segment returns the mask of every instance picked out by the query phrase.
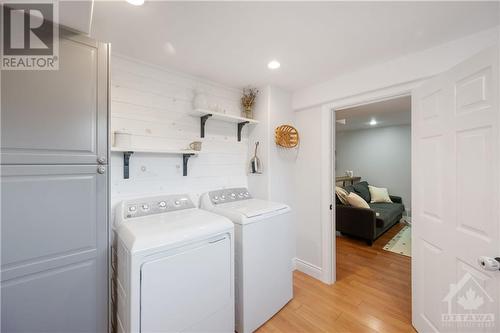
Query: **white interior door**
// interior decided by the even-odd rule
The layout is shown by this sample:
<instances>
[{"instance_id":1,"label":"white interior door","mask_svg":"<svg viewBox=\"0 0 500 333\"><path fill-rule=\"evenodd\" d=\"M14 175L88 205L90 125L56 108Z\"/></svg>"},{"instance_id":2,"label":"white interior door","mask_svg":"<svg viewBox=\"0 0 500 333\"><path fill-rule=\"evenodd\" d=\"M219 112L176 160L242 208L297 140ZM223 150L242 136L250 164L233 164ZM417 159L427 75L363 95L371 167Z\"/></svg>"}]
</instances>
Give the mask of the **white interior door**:
<instances>
[{"instance_id":1,"label":"white interior door","mask_svg":"<svg viewBox=\"0 0 500 333\"><path fill-rule=\"evenodd\" d=\"M412 242L414 246L412 262L413 300L413 325L420 332L500 332L500 271L487 271L477 262L480 256L500 257L500 220L499 216L500 188L499 154L500 150L498 89L499 59L498 48L492 48L481 53L419 87L413 92L412 139L413 165L412 181L414 216Z\"/></svg>"}]
</instances>

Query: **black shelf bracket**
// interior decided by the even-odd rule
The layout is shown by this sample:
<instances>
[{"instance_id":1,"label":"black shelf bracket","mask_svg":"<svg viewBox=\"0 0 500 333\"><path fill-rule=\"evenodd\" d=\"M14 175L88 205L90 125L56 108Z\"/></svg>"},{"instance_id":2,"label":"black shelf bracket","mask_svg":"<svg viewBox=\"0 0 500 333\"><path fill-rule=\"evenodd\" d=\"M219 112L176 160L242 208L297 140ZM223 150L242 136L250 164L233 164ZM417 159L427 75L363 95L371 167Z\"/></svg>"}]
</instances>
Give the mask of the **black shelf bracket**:
<instances>
[{"instance_id":1,"label":"black shelf bracket","mask_svg":"<svg viewBox=\"0 0 500 333\"><path fill-rule=\"evenodd\" d=\"M123 178L125 179L129 179L129 171L130 157L133 152L131 151L125 151L127 152L123 152Z\"/></svg>"},{"instance_id":2,"label":"black shelf bracket","mask_svg":"<svg viewBox=\"0 0 500 333\"><path fill-rule=\"evenodd\" d=\"M130 159L131 155L135 152L131 151L124 151L123 154L123 178L125 179L129 179L130 177L130 171L129 173L130 167ZM187 176L187 169L188 161L191 156L195 155L197 154L191 153L184 153L182 154L183 158L183 176Z\"/></svg>"},{"instance_id":3,"label":"black shelf bracket","mask_svg":"<svg viewBox=\"0 0 500 333\"><path fill-rule=\"evenodd\" d=\"M205 125L208 118L212 117L212 114L206 114L200 118L200 126L201 124L200 131L200 137L203 138L204 138L205 134Z\"/></svg>"},{"instance_id":4,"label":"black shelf bracket","mask_svg":"<svg viewBox=\"0 0 500 333\"><path fill-rule=\"evenodd\" d=\"M187 169L188 161L191 156L195 155L196 154L188 153L187 154L183 154L183 176L187 176Z\"/></svg>"},{"instance_id":5,"label":"black shelf bracket","mask_svg":"<svg viewBox=\"0 0 500 333\"><path fill-rule=\"evenodd\" d=\"M246 121L238 123L237 128L237 134L238 142L242 141L241 140L241 133L244 126L249 123L249 121Z\"/></svg>"}]
</instances>

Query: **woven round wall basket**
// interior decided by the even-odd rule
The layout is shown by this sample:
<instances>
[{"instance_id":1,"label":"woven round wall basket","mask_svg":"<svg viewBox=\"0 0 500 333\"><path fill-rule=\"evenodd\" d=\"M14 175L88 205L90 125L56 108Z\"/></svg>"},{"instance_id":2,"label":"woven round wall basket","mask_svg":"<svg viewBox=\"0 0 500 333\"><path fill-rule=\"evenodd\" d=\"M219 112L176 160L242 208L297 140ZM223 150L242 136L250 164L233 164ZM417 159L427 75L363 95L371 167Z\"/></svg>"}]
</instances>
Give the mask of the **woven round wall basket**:
<instances>
[{"instance_id":1,"label":"woven round wall basket","mask_svg":"<svg viewBox=\"0 0 500 333\"><path fill-rule=\"evenodd\" d=\"M297 129L290 125L281 125L275 129L275 140L276 144L282 147L287 148L292 148L296 147L299 143L299 135Z\"/></svg>"}]
</instances>

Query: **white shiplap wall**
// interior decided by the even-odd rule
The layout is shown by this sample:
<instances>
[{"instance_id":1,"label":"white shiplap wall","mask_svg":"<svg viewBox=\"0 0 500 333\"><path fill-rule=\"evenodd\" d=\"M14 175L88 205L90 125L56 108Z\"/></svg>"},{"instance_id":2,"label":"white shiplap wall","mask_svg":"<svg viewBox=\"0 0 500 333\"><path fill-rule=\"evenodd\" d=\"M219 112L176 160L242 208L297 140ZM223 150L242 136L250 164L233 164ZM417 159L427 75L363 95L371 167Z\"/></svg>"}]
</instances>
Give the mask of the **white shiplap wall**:
<instances>
[{"instance_id":1,"label":"white shiplap wall","mask_svg":"<svg viewBox=\"0 0 500 333\"><path fill-rule=\"evenodd\" d=\"M209 119L206 125L204 139L200 139L200 118L189 115L191 109L195 90L204 90L209 105L225 109L227 114L240 115L239 99L240 91L198 78L170 71L120 56L114 55L111 62L111 133L117 130L125 130L133 133L134 145L147 148L180 149L186 148L191 141L203 141L202 153L188 161L188 177L182 177L182 156L178 155L148 154L134 153L130 161L130 179L123 179L123 155L114 151L111 155L111 199L113 211L117 202L126 199L159 194L187 193L200 194L206 191L226 187L247 186L248 156L248 129L244 129L242 141L237 143L235 124Z\"/></svg>"}]
</instances>

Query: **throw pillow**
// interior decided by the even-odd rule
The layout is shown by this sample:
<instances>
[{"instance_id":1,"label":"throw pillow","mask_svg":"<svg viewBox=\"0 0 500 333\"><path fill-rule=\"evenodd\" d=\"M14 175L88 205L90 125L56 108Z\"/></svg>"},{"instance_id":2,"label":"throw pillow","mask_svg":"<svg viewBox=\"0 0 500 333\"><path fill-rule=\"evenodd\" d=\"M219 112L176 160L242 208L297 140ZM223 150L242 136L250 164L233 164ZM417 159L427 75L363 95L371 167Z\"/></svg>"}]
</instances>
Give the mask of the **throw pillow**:
<instances>
[{"instance_id":1,"label":"throw pillow","mask_svg":"<svg viewBox=\"0 0 500 333\"><path fill-rule=\"evenodd\" d=\"M370 202L371 200L370 192L368 186L369 186L367 182L365 181L363 181L352 185L354 192L364 199L366 202Z\"/></svg>"},{"instance_id":2,"label":"throw pillow","mask_svg":"<svg viewBox=\"0 0 500 333\"><path fill-rule=\"evenodd\" d=\"M354 206L352 207L363 208L370 208L368 204L363 198L356 194L352 192L347 196L347 199L350 205Z\"/></svg>"},{"instance_id":3,"label":"throw pillow","mask_svg":"<svg viewBox=\"0 0 500 333\"><path fill-rule=\"evenodd\" d=\"M371 203L392 203L391 198L390 200L389 194L387 188L380 188L369 185L369 189L371 198Z\"/></svg>"},{"instance_id":4,"label":"throw pillow","mask_svg":"<svg viewBox=\"0 0 500 333\"><path fill-rule=\"evenodd\" d=\"M335 192L337 196L341 203L345 205L349 205L349 203L347 199L347 197L349 193L344 189L340 187L336 186Z\"/></svg>"}]
</instances>

